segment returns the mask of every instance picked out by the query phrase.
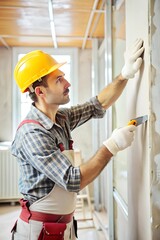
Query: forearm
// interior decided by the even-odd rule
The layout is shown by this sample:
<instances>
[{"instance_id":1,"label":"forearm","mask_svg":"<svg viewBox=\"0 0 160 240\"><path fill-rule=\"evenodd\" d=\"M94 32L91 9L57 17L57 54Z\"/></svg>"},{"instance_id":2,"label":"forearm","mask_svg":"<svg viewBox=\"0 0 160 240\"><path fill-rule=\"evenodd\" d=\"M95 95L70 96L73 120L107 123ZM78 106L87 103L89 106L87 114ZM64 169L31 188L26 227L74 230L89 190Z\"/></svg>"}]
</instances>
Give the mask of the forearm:
<instances>
[{"instance_id":1,"label":"forearm","mask_svg":"<svg viewBox=\"0 0 160 240\"><path fill-rule=\"evenodd\" d=\"M107 86L99 93L97 97L103 108L106 109L110 107L119 97L122 93L126 85L128 80L123 78L121 74L120 75L116 77L112 83Z\"/></svg>"},{"instance_id":2,"label":"forearm","mask_svg":"<svg viewBox=\"0 0 160 240\"><path fill-rule=\"evenodd\" d=\"M80 166L81 178L80 190L81 189L82 189L92 182L101 172L103 169L107 164L110 160L113 155L112 154L105 146L102 146L97 152L89 161L85 163Z\"/></svg>"}]
</instances>

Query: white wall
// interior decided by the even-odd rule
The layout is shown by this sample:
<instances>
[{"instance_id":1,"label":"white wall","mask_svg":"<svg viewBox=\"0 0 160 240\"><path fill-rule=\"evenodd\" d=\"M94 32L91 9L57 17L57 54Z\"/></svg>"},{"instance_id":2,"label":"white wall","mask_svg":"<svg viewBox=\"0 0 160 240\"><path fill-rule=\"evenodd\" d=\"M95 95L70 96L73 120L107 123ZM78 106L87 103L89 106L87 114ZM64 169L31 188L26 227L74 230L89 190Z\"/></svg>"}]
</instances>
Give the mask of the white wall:
<instances>
[{"instance_id":1,"label":"white wall","mask_svg":"<svg viewBox=\"0 0 160 240\"><path fill-rule=\"evenodd\" d=\"M150 158L149 153L150 149L149 142L149 120L148 123L142 125L137 128L135 136L135 140L132 145L132 147L127 150L128 164L128 220L129 232L128 230L130 240L151 240L151 224L150 193ZM129 120L135 117L142 116L147 114L149 117L149 107L150 103L149 94L149 76L150 62L149 39L149 1L143 0L126 0L126 46L129 47L136 38L143 38L145 47L144 62L140 72L136 75L134 79L129 80L127 87L127 114Z\"/></svg>"},{"instance_id":2,"label":"white wall","mask_svg":"<svg viewBox=\"0 0 160 240\"><path fill-rule=\"evenodd\" d=\"M79 53L79 72L78 95L78 103L82 103L86 101L92 97L92 85L91 72L92 62L91 64L92 58L92 54L91 50L80 50ZM89 157L91 157L92 151L92 126L91 121L90 121L79 127L73 131L73 136L75 147L81 150L82 152L82 156L84 160L88 160Z\"/></svg>"},{"instance_id":3,"label":"white wall","mask_svg":"<svg viewBox=\"0 0 160 240\"><path fill-rule=\"evenodd\" d=\"M136 38L143 38L145 47L144 60L141 70L134 79L129 80L123 95L120 98L115 105L114 112L114 124L118 127L122 124L126 124L129 119L147 114L149 118L147 123L136 128L135 140L131 147L119 154L114 162L115 180L115 185L122 197L128 205L128 223L124 224L124 215L121 215L116 227L118 229L116 239L137 240L159 240L160 232L160 189L160 116L160 112L159 108L160 98L160 28L160 0L126 0L125 3L126 7L125 8L126 20L125 18L126 32L125 36L126 42L126 47L130 46ZM120 177L123 169L127 169L126 182L122 181ZM116 40L115 48L120 49L122 40ZM119 67L119 63L114 67L114 73L116 73L117 66ZM114 34L118 30L114 28ZM125 159L127 160L125 165L123 164ZM116 58L119 52L118 50L115 57ZM117 62L115 58L114 64L118 63ZM117 211L117 220L119 215Z\"/></svg>"},{"instance_id":4,"label":"white wall","mask_svg":"<svg viewBox=\"0 0 160 240\"><path fill-rule=\"evenodd\" d=\"M160 101L160 0L152 0L151 3L151 41L151 64L150 87L150 106L151 110L150 129L150 145L151 149L150 153L151 171L152 172L151 177L151 189L152 219L152 239L156 240L160 240L160 107L159 109Z\"/></svg>"},{"instance_id":5,"label":"white wall","mask_svg":"<svg viewBox=\"0 0 160 240\"><path fill-rule=\"evenodd\" d=\"M3 47L0 47L0 142L3 141L10 141L12 138L12 63L11 61L12 53L11 49L9 50Z\"/></svg>"}]
</instances>

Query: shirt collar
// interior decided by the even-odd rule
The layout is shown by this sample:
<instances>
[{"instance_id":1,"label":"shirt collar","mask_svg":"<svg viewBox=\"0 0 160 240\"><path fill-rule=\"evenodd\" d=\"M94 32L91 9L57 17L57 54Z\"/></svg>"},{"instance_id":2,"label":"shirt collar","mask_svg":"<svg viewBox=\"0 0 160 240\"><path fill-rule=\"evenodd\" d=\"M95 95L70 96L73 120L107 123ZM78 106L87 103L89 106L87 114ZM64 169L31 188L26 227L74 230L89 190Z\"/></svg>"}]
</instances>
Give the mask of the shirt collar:
<instances>
[{"instance_id":1,"label":"shirt collar","mask_svg":"<svg viewBox=\"0 0 160 240\"><path fill-rule=\"evenodd\" d=\"M31 109L30 113L32 113L28 115L27 118L37 120L44 128L48 130L52 128L54 124L55 125L60 126L58 127L64 126L66 119L66 118L64 114L59 112L59 111L57 112L56 117L57 123L55 123L48 117L42 112L38 109L35 107L34 102L31 106Z\"/></svg>"}]
</instances>

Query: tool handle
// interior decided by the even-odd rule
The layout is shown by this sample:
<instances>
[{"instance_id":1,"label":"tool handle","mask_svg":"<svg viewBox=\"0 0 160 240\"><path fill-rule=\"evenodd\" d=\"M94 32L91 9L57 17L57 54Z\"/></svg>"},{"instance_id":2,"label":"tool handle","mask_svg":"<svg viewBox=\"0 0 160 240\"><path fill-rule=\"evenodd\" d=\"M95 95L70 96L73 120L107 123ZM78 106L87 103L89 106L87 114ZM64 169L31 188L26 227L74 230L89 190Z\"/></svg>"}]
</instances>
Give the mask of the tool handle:
<instances>
[{"instance_id":1,"label":"tool handle","mask_svg":"<svg viewBox=\"0 0 160 240\"><path fill-rule=\"evenodd\" d=\"M136 126L137 125L137 121L133 119L134 120L130 120L128 124L129 125L135 125Z\"/></svg>"}]
</instances>

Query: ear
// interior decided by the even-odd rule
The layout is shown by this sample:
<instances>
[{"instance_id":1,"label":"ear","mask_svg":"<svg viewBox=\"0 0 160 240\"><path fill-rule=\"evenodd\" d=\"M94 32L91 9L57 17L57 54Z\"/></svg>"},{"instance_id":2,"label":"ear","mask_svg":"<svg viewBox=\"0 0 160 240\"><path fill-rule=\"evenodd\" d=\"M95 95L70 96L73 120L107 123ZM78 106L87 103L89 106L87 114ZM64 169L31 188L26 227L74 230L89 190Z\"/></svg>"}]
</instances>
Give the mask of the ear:
<instances>
[{"instance_id":1,"label":"ear","mask_svg":"<svg viewBox=\"0 0 160 240\"><path fill-rule=\"evenodd\" d=\"M42 96L44 94L42 89L40 88L42 87L37 86L35 89L35 94L38 96Z\"/></svg>"}]
</instances>

